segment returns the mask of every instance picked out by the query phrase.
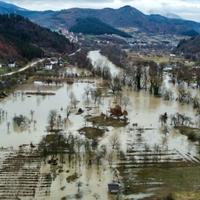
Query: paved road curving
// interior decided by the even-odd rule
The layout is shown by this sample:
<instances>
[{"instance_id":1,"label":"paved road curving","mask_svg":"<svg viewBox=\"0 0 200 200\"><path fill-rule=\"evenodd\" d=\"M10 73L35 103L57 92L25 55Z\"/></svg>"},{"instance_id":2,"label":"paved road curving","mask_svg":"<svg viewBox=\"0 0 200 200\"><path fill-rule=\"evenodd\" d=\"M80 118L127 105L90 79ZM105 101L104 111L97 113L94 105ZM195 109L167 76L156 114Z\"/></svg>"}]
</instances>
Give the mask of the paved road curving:
<instances>
[{"instance_id":1,"label":"paved road curving","mask_svg":"<svg viewBox=\"0 0 200 200\"><path fill-rule=\"evenodd\" d=\"M39 63L43 62L45 59L39 59L37 60L27 64L25 67L19 69L19 70L7 73L0 75L0 77L11 76L18 73L22 72L32 67L33 67Z\"/></svg>"}]
</instances>

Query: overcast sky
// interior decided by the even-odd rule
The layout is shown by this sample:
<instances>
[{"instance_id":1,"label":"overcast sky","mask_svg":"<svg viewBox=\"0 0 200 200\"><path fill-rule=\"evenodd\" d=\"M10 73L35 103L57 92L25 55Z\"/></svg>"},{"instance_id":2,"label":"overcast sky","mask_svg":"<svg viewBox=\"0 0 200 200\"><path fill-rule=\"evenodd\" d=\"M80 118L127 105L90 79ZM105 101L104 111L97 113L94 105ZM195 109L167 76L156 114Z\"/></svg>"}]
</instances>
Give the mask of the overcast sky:
<instances>
[{"instance_id":1,"label":"overcast sky","mask_svg":"<svg viewBox=\"0 0 200 200\"><path fill-rule=\"evenodd\" d=\"M190 19L198 21L200 21L200 0L4 0L2 1L13 3L19 6L30 9L35 10L48 10L46 9L56 10L65 9L73 7L92 8L102 8L107 7L118 8L125 5L129 5L133 6L146 13L161 13L159 14L166 13L174 14L178 15L183 18Z\"/></svg>"}]
</instances>

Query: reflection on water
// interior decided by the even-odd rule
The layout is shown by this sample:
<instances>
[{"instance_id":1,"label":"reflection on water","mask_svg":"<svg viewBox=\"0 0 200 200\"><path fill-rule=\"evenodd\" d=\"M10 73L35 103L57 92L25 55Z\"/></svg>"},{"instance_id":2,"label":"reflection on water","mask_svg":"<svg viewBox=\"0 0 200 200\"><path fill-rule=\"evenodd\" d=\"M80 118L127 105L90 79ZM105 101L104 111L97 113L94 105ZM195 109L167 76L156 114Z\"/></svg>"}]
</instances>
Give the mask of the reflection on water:
<instances>
[{"instance_id":1,"label":"reflection on water","mask_svg":"<svg viewBox=\"0 0 200 200\"><path fill-rule=\"evenodd\" d=\"M37 85L26 85L15 93L15 95L11 95L0 103L1 107L6 110L7 114L6 119L1 120L0 129L0 133L2 134L1 145L4 146L19 146L20 144L33 142L34 143L38 143L45 132L48 120L49 110L57 110L63 119L66 117L66 109L70 104L70 95L72 91L74 93L79 103L73 114L70 115L69 121L67 121L64 128L68 131L75 132L80 128L84 126L86 122L85 121L84 116L88 114L97 114L102 112L106 113L110 106L110 103L115 102L114 97L105 97L101 102L98 109L93 109L84 113L83 115L76 115L78 108L85 108L86 102L85 88L95 88L96 83L75 83L72 85L64 85L59 87L51 86L42 86L41 90L53 91L57 94L54 96L28 96L21 93L29 90L33 91L37 89ZM164 140L168 148L175 148L184 153L188 152L192 154L196 154L196 146L187 140L187 137L181 135L171 130L167 136L161 133L160 132L160 128L159 115L165 112L167 112L169 116L177 112L184 113L194 119L194 111L190 105L182 105L175 101L165 101L161 98L156 98L152 96L147 92L144 91L138 92L128 89L124 89L123 96L128 96L130 100L129 104L126 108L129 114L130 123L128 127L115 129L111 128L111 131L119 133L124 145L127 137L127 132L133 123L137 123L140 127L152 129L143 133L143 140L149 144L147 145L154 146L155 144L162 145ZM34 123L31 123L29 129L22 132L15 130L14 126L10 126L9 132L7 129L8 123L12 124L13 117L17 115L23 115L31 119L31 110L34 111L33 118ZM95 107L93 100L89 98L89 102L92 107Z\"/></svg>"},{"instance_id":2,"label":"reflection on water","mask_svg":"<svg viewBox=\"0 0 200 200\"><path fill-rule=\"evenodd\" d=\"M28 85L17 91L14 95L10 95L9 98L3 100L0 104L0 106L6 110L8 114L6 120L2 121L0 125L0 132L2 136L1 145L4 146L18 146L21 144L33 142L33 143L37 143L40 141L41 137L45 132L48 120L49 110L57 110L62 117L62 118L66 117L66 109L69 104L70 106L70 100L69 96L72 91L74 93L78 101L80 101L83 99L84 89L88 87L88 83L75 83L72 85L64 85L60 87L55 87L49 86L51 87L46 86L41 88L43 90L56 92L56 96L28 96L22 93L28 90L33 91L37 90L37 85ZM12 125L13 117L17 115L23 115L29 118L31 117L31 110L34 110L33 118L36 122L35 129L33 123L30 124L29 130L21 132L15 132L14 127L11 126L9 132L7 130L7 124L9 121ZM72 114L70 118L70 121L66 123L67 128L70 124L70 131L74 131L83 126L84 124L82 117L79 115ZM95 84L90 84L91 89ZM79 105L82 106L82 103Z\"/></svg>"},{"instance_id":3,"label":"reflection on water","mask_svg":"<svg viewBox=\"0 0 200 200\"><path fill-rule=\"evenodd\" d=\"M182 159L182 155L198 156L198 150L196 145L188 140L187 137L180 134L170 127L168 122L168 133L164 132L159 121L159 115L167 112L169 116L177 112L184 113L194 119L195 115L194 111L190 105L182 105L176 101L165 101L161 98L156 98L145 91L137 92L128 88L124 88L122 96L130 99L129 103L125 106L128 112L128 117L130 122L128 126L121 128L106 127L110 130L106 132L100 142L100 147L105 146L108 153L105 157L100 166L95 164L90 166L86 163L85 155L81 155L78 159L70 162L67 154L63 159L65 163L59 162L59 165L55 167L47 164L47 161L42 161L39 169L42 177L39 183L45 182L44 184L48 183L52 181L48 190L45 186L42 191L36 191L36 199L76 199L78 194L82 195L82 199L116 199L112 195L108 195L107 190L107 184L113 179L113 172L109 165L114 166L118 162L110 164L113 161L111 156L112 152L113 138L119 138L114 142L119 143L120 148L127 153L127 157L133 160L120 160L130 166L133 161L138 165L150 162L153 160L158 159L155 155L159 154L159 162L164 162L168 159L175 160ZM52 96L31 96L25 95L24 91L36 91L38 88L38 84L34 84L26 85L18 89L14 94L3 100L0 104L0 108L4 110L6 114L0 121L1 146L7 147L12 146L17 147L23 144L38 144L43 136L47 134L46 129L50 110L56 110L63 120L66 118L66 108L71 105L71 96L75 96L78 103L77 107L73 109L69 119L61 127L66 133L78 134L77 130L87 125L92 125L84 119L86 115L99 115L101 112L106 113L114 103L118 104L120 99L116 97L105 95L98 105L94 103L94 101L91 97L86 95L87 88L95 88L99 86L100 80L94 80L94 84L87 81L77 82L72 85L63 84L59 86L49 85L39 85L41 91L52 91L56 94ZM18 129L13 123L13 116L25 115L31 121L28 129L22 130ZM126 198L140 199L152 195L152 190L147 193L128 194ZM110 65L112 73L118 73L118 69L106 61L106 65ZM77 112L80 107L85 111L82 115L77 115ZM75 176L75 180L66 182L70 176ZM166 78L165 85L169 88L168 78ZM93 52L94 56L99 56L99 52ZM91 109L86 110L86 106L91 106ZM141 156L141 152L146 152L146 155ZM132 126L137 123L137 127ZM174 91L177 89L171 87ZM133 174L133 170L129 173ZM41 192L44 195L40 196Z\"/></svg>"},{"instance_id":4,"label":"reflection on water","mask_svg":"<svg viewBox=\"0 0 200 200\"><path fill-rule=\"evenodd\" d=\"M51 186L50 198L48 199L61 199L64 197L67 199L76 199L77 195L80 195L81 200L82 199L109 199L108 196L107 189L107 185L106 183L110 182L111 179L112 181L112 171L105 162L101 164L103 165L99 166L90 166L84 163L84 157L81 157L82 162L80 164L75 162L72 159L70 164L68 163L62 165L62 172L60 173L56 170L57 175ZM54 169L51 168L47 169L45 164L42 170L46 173L51 173ZM73 181L70 181L69 177L72 177L75 176ZM68 158L63 159L68 161Z\"/></svg>"}]
</instances>

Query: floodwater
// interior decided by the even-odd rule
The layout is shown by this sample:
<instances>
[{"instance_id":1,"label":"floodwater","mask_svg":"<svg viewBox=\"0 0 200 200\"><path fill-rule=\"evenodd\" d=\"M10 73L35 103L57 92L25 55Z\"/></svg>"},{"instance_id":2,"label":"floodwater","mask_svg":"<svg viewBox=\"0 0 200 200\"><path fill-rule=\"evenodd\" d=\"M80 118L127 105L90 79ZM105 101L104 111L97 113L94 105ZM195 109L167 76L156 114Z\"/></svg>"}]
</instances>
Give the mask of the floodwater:
<instances>
[{"instance_id":1,"label":"floodwater","mask_svg":"<svg viewBox=\"0 0 200 200\"><path fill-rule=\"evenodd\" d=\"M70 96L72 92L76 97L78 102L83 99L84 89L88 87L94 88L96 84L80 83L74 83L73 85L69 85L65 84L61 86L39 86L41 91L48 91L55 92L57 95L49 96L29 96L21 93L29 91L37 91L38 87L38 84L25 85L21 89L16 91L14 94L3 100L0 104L1 108L7 112L7 116L3 117L6 119L2 119L0 126L0 131L2 139L0 145L6 147L12 146L16 147L22 144L26 144L32 142L37 144L40 140L43 135L47 134L46 130L48 123L48 117L50 110L56 110L64 119L66 116L66 109L70 104ZM33 123L31 123L30 128L24 131L16 130L13 121L13 117L16 116L23 115L31 119L31 110L34 111L33 120L36 120L35 128ZM84 123L81 116L74 114L78 109L70 116L70 122L69 120L70 131L75 131L82 127ZM9 131L7 125L8 121L11 125ZM83 101L79 104L82 105Z\"/></svg>"},{"instance_id":2,"label":"floodwater","mask_svg":"<svg viewBox=\"0 0 200 200\"><path fill-rule=\"evenodd\" d=\"M38 86L36 85L30 85L24 86L13 95L11 95L0 103L1 108L7 112L7 116L1 121L0 128L0 133L2 134L1 145L5 147L12 146L16 147L22 144L31 142L38 143L43 135L47 133L45 131L48 124L48 116L50 110L57 110L62 117L62 118L66 117L66 109L70 104L70 95L72 91L74 93L79 103L73 114L70 115L70 119L68 131L74 132L84 126L85 122L83 116L75 115L79 107L83 108L84 104L83 99L85 98L84 91L87 87L95 88L96 84L94 83L75 83L72 85L64 85L60 87L52 86L40 86L40 90L52 91L57 94L53 96L32 96L22 95L21 92L32 91L36 91ZM129 114L130 125L128 127L131 127L132 123L137 123L139 127L153 129L144 133L145 140L149 145L153 146L156 144L160 144L165 137L165 135L159 133L160 124L159 119L159 115L165 112L169 114L175 114L176 112L183 113L194 118L194 111L190 105L182 105L175 101L165 101L161 98L156 98L150 95L146 91L137 92L128 89L124 89L123 96L128 96L130 100L129 104L126 108ZM172 131L167 137L166 145L167 145L171 148L176 148L184 153L188 152L192 154L196 154L195 145L188 141L186 137ZM22 131L15 129L13 122L13 117L16 115L24 115L31 119L31 110L34 110L33 118L36 122L35 129L33 122L28 130ZM112 96L103 99L100 105L99 112L107 112L114 101ZM122 132L121 137L126 139L127 126L126 128L113 129L116 132ZM89 114L98 114L98 111L91 110ZM9 121L11 125L8 131L7 124ZM93 104L92 99L91 102Z\"/></svg>"},{"instance_id":3,"label":"floodwater","mask_svg":"<svg viewBox=\"0 0 200 200\"><path fill-rule=\"evenodd\" d=\"M100 67L98 68L103 69L104 67L108 67L110 70L112 77L118 76L122 70L115 65L110 61L109 62L108 58L102 55L99 50L95 50L97 51L91 51L88 53L88 57L91 61L91 62L94 67L95 68Z\"/></svg>"},{"instance_id":4,"label":"floodwater","mask_svg":"<svg viewBox=\"0 0 200 200\"><path fill-rule=\"evenodd\" d=\"M103 80L83 80L70 85L65 84L58 86L52 85L30 84L19 87L12 95L0 102L0 108L4 110L7 114L1 119L0 126L0 131L1 137L0 146L7 147L13 146L16 150L18 146L24 144L38 144L43 136L47 134L48 116L50 110L56 110L61 115L62 119L66 118L66 107L71 106L70 97L73 93L77 100L77 107L73 109L68 122L60 127L66 132L70 132L78 135L78 130L86 125L92 125L84 120L87 114L94 115L98 115L102 112L106 114L110 107L120 103L120 99L109 95L101 99L99 105L95 105L91 97L87 98L84 91L89 88L93 89L99 86ZM118 128L108 127L109 131L105 133L103 138L100 139L100 146L105 145L108 150L112 151L110 143L113 135L117 135L119 139L119 145L122 150L131 154L133 149L136 152L142 151L147 147L153 151L158 147L164 152L179 152L172 155L178 159L182 154L184 158L188 155L199 157L199 150L197 145L189 141L186 136L182 135L170 127L170 123L168 123L168 133L163 133L159 120L159 115L167 112L169 115L177 112L186 114L195 120L195 113L191 105L184 105L180 104L176 101L165 101L161 98L156 98L152 96L146 91L137 92L128 88L124 88L122 97L129 97L129 102L127 106L121 106L128 111L129 125L122 128ZM83 199L103 199L101 200L116 198L107 194L107 184L113 179L113 170L109 166L108 161L105 160L100 167L94 165L90 167L84 164L69 166L67 162L61 165L63 171L58 174L58 169L54 169L44 162L42 164L40 170L42 174L47 174L55 172L53 180L48 193L44 187L44 195L40 196L41 191L36 192L36 199L65 199L75 199L78 189L81 194ZM88 54L94 66L109 66L113 76L119 74L120 70L97 51L93 51ZM33 118L29 128L25 130L21 130L15 127L13 123L13 116L24 115L30 119ZM37 91L38 87L43 91L50 91L56 94L52 96L28 96L23 92L32 91ZM127 196L127 198L140 199L152 195L152 191L146 194L140 192ZM77 173L79 178L70 183L66 183L66 177ZM77 115L78 108L83 108L85 111L82 115ZM168 78L167 76L164 83L169 87ZM92 109L90 111L86 111L86 107L91 105ZM142 129L141 133L138 133L137 128ZM34 111L31 117L31 110ZM11 124L8 130L8 123ZM132 126L133 122L137 127ZM115 164L119 164L120 162L116 161ZM141 163L138 159L137 163ZM34 125L33 121L37 122Z\"/></svg>"}]
</instances>

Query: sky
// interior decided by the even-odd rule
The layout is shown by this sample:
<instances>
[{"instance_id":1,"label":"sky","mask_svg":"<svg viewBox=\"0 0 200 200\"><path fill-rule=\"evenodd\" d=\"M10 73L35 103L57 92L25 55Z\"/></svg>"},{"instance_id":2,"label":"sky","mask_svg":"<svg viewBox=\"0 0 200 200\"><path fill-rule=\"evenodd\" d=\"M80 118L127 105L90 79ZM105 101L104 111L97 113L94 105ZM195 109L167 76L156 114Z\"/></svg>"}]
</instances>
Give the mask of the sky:
<instances>
[{"instance_id":1,"label":"sky","mask_svg":"<svg viewBox=\"0 0 200 200\"><path fill-rule=\"evenodd\" d=\"M138 9L147 14L151 13L164 14L162 15L170 14L174 14L180 16L181 18L194 20L200 22L200 0L3 0L3 1L16 4L17 5L21 7L26 8L33 10L57 10L70 8L74 7L89 8L106 8L104 7L118 8L125 5L129 5L134 7Z\"/></svg>"}]
</instances>

